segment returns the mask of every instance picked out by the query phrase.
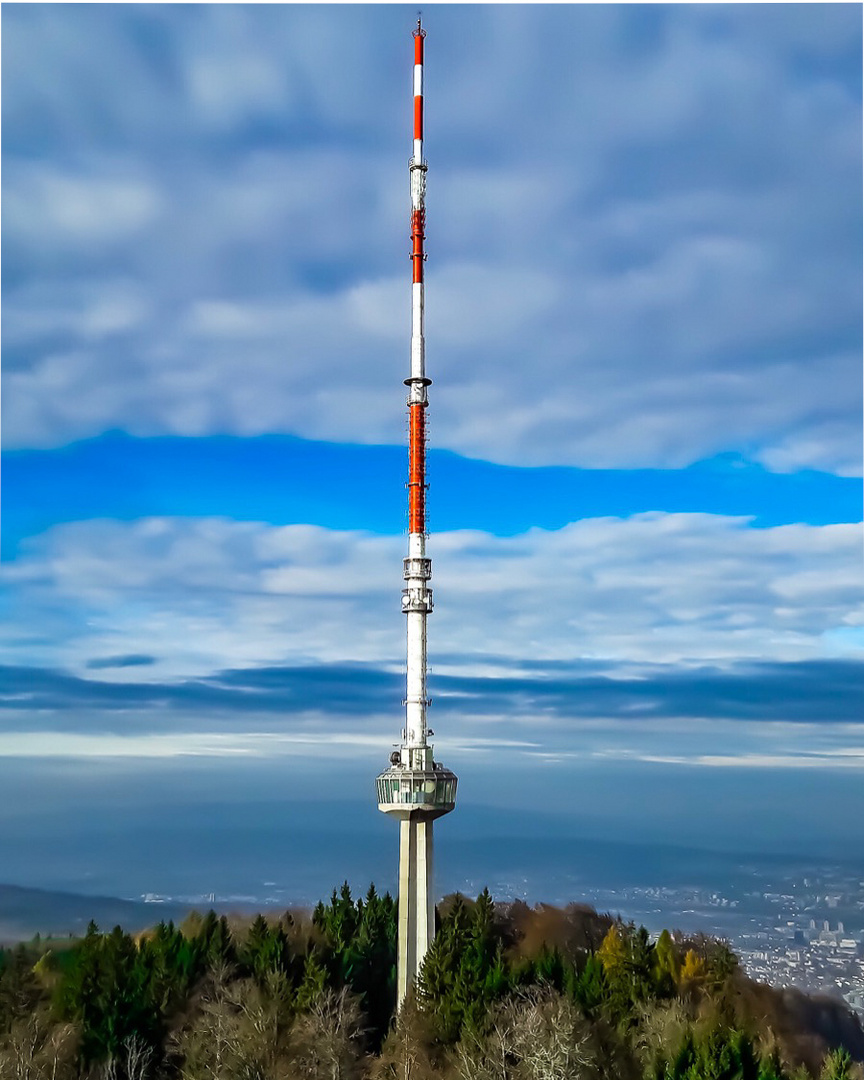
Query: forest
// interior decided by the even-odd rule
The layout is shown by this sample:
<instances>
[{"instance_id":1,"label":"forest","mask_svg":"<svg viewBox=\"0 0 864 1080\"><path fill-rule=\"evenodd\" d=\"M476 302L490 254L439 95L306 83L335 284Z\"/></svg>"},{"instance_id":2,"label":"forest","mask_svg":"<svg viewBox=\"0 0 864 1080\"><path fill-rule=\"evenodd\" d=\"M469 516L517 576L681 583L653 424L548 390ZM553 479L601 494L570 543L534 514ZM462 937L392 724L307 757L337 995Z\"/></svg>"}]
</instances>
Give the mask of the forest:
<instances>
[{"instance_id":1,"label":"forest","mask_svg":"<svg viewBox=\"0 0 864 1080\"><path fill-rule=\"evenodd\" d=\"M438 905L437 932L415 991L395 1015L396 904L388 894L353 898L347 884L311 912L292 910L278 917L231 917L193 913L179 926L163 923L134 937L117 927L104 934L92 922L84 938L31 941L0 951L0 1079L8 1080L553 1080L864 1080L864 1030L840 1001L773 989L749 980L724 941L665 931L653 942L646 930L577 904L560 907L494 902L486 890L475 901L455 894Z\"/></svg>"}]
</instances>

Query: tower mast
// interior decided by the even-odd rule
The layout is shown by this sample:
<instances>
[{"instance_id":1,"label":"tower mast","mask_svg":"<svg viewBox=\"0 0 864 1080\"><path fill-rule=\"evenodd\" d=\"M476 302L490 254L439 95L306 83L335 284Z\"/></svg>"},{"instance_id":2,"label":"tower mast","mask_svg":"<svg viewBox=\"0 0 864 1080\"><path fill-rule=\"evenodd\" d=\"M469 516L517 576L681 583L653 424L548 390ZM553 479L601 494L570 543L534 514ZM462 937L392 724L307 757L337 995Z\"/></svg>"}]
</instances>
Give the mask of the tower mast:
<instances>
[{"instance_id":1,"label":"tower mast","mask_svg":"<svg viewBox=\"0 0 864 1080\"><path fill-rule=\"evenodd\" d=\"M424 296L426 163L423 154L423 85L425 32L418 17L414 38L413 94L414 110L413 154L409 162L411 214L412 316L409 376L406 380L409 423L408 498L409 522L408 555L403 561L402 609L407 617L406 721L400 748L391 754L390 767L376 779L379 809L400 821L397 999L400 1006L418 974L435 929L433 865L433 820L455 809L456 776L434 760L427 723L427 617L432 612L431 560L426 553L426 413L430 381L425 372Z\"/></svg>"}]
</instances>

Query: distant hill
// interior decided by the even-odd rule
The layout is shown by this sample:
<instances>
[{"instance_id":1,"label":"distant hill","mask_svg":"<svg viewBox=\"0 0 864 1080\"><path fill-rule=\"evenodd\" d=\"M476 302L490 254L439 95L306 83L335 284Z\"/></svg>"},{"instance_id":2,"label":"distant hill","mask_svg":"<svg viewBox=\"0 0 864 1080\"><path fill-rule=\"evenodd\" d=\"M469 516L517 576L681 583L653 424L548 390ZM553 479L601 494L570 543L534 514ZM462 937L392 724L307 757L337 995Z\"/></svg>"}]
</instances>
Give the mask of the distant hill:
<instances>
[{"instance_id":1,"label":"distant hill","mask_svg":"<svg viewBox=\"0 0 864 1080\"><path fill-rule=\"evenodd\" d=\"M92 918L103 932L119 925L127 932L134 932L153 925L161 920L181 921L191 909L175 903L148 903L121 899L42 890L10 885L0 884L0 944L8 944L31 939L37 932L43 936L62 937L83 935Z\"/></svg>"}]
</instances>

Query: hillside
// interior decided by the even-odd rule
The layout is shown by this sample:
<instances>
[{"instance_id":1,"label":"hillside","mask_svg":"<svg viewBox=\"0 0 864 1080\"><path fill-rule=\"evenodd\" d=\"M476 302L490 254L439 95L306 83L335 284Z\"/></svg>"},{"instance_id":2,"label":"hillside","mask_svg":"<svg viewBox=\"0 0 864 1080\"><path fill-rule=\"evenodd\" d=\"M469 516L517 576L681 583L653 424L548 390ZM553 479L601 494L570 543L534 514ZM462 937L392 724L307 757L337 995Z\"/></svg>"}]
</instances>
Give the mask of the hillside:
<instances>
[{"instance_id":1,"label":"hillside","mask_svg":"<svg viewBox=\"0 0 864 1080\"><path fill-rule=\"evenodd\" d=\"M119 925L129 933L152 925L161 919L183 920L189 909L177 904L151 904L110 897L90 896L0 884L0 944L7 944L28 940L38 933L43 937L83 936L91 919L104 928Z\"/></svg>"},{"instance_id":2,"label":"hillside","mask_svg":"<svg viewBox=\"0 0 864 1080\"><path fill-rule=\"evenodd\" d=\"M0 952L0 1075L69 1080L85 1075L100 1080L198 1080L239 1078L333 1080L612 1080L864 1080L864 1029L839 1001L757 985L743 974L729 946L708 937L665 932L653 943L645 930L582 905L495 904L485 890L474 902L456 893L438 906L438 929L413 1000L394 1018L396 904L371 890L356 901L347 886L310 912L294 911L270 918L189 914L179 928L164 923L136 936L91 928L84 938L50 950L43 940Z\"/></svg>"}]
</instances>

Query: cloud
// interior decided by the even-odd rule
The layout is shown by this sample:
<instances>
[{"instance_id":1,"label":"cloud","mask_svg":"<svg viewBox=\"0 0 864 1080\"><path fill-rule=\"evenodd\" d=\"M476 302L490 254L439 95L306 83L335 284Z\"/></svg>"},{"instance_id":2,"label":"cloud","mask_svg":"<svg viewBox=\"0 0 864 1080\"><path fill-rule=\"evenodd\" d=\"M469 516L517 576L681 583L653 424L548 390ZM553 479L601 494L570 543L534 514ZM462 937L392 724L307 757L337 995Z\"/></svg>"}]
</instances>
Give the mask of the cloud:
<instances>
[{"instance_id":1,"label":"cloud","mask_svg":"<svg viewBox=\"0 0 864 1080\"><path fill-rule=\"evenodd\" d=\"M601 765L618 762L724 768L864 769L864 731L859 708L864 672L861 662L833 660L819 662L744 664L688 671L671 665L640 665L625 676L576 662L566 671L542 668L520 676L437 675L432 719L439 731L433 738L445 760L493 756L501 762L527 768L551 761ZM116 683L40 668L0 668L0 725L4 731L2 756L139 758L184 756L315 757L325 753L330 759L383 756L399 729L401 676L370 665L324 665L226 670L202 679Z\"/></svg>"},{"instance_id":2,"label":"cloud","mask_svg":"<svg viewBox=\"0 0 864 1080\"><path fill-rule=\"evenodd\" d=\"M91 670L100 670L110 668L135 667L148 666L156 662L154 656L141 654L127 654L123 655L95 658L88 661L86 667Z\"/></svg>"},{"instance_id":3,"label":"cloud","mask_svg":"<svg viewBox=\"0 0 864 1080\"><path fill-rule=\"evenodd\" d=\"M855 525L750 527L747 519L655 512L620 518L585 519L555 531L536 529L503 538L468 530L436 534L431 544L436 605L431 625L431 660L436 673L501 674L485 657L506 658L513 672L533 663L574 663L722 665L740 661L811 661L850 654L848 635L864 623L860 602L860 529ZM132 522L94 521L57 526L22 543L19 556L0 570L13 614L2 633L9 660L83 672L94 658L134 655L154 656L147 678L204 676L233 667L360 663L400 671L404 647L398 595L403 538L302 525L278 526L214 519L151 518ZM128 673L120 667L111 677L124 680Z\"/></svg>"},{"instance_id":4,"label":"cloud","mask_svg":"<svg viewBox=\"0 0 864 1080\"><path fill-rule=\"evenodd\" d=\"M777 5L768 12L566 6L439 9L429 35L429 341L436 445L504 463L678 466L729 449L776 468L859 472L860 330L860 26L851 11ZM407 354L407 287L398 270L406 249L404 162L408 124L405 29L389 10L299 7L110 8L16 9L7 20L4 121L7 360L4 429L8 445L53 446L115 427L141 434L287 431L313 438L396 443L403 433L395 401Z\"/></svg>"},{"instance_id":5,"label":"cloud","mask_svg":"<svg viewBox=\"0 0 864 1080\"><path fill-rule=\"evenodd\" d=\"M96 249L104 255L113 244L126 242L160 217L160 199L156 190L141 175L112 176L110 163L99 161L90 175L60 169L50 164L17 162L14 171L14 178L5 195L12 247L27 245L31 256L42 252L50 257L65 249L75 251Z\"/></svg>"},{"instance_id":6,"label":"cloud","mask_svg":"<svg viewBox=\"0 0 864 1080\"><path fill-rule=\"evenodd\" d=\"M857 698L864 687L864 663L840 659L791 663L734 664L723 668L682 669L673 665L636 665L629 671L597 671L591 663L573 662L566 671L540 669L528 674L506 675L474 674L466 664L462 674L436 674L436 715L449 719L456 716L477 724L495 716L498 742L514 744L505 734L514 722L548 731L574 720L619 720L638 725L667 720L719 720L836 725L862 723ZM205 678L158 682L114 682L80 677L50 669L11 666L3 669L2 707L56 712L63 727L76 725L61 721L66 710L96 709L120 711L119 730L135 727L128 713L146 712L157 706L192 718L196 727L228 718L240 726L288 717L315 718L319 724L329 713L339 723L352 714L360 723L386 715L385 704L397 702L402 680L399 673L369 664L321 664L308 666L247 668L221 671Z\"/></svg>"}]
</instances>

